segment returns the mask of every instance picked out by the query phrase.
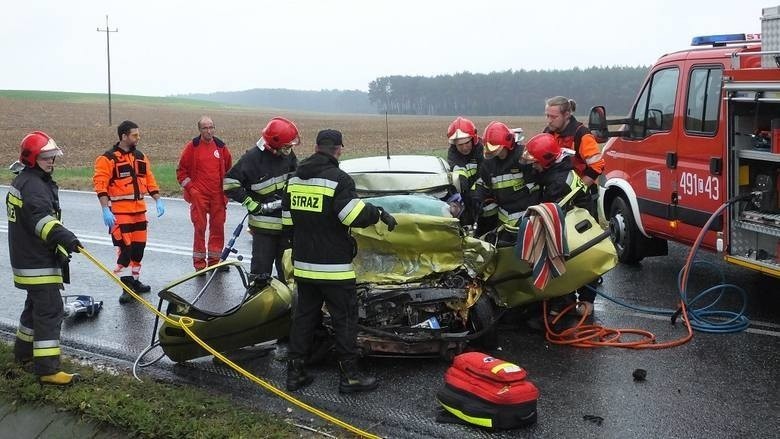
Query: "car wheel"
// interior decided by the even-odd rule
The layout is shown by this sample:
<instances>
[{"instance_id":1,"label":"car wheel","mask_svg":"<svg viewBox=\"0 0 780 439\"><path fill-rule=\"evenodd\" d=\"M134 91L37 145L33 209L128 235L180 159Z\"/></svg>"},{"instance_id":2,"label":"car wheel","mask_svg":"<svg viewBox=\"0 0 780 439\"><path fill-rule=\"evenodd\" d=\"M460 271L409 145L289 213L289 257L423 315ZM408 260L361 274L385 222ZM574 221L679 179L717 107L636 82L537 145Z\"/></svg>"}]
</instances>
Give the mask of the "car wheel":
<instances>
[{"instance_id":1,"label":"car wheel","mask_svg":"<svg viewBox=\"0 0 780 439\"><path fill-rule=\"evenodd\" d=\"M609 214L609 221L611 237L617 251L619 261L628 264L633 264L637 263L643 259L639 246L642 236L637 226L631 209L627 201L622 197L616 197L610 205Z\"/></svg>"},{"instance_id":2,"label":"car wheel","mask_svg":"<svg viewBox=\"0 0 780 439\"><path fill-rule=\"evenodd\" d=\"M498 335L495 326L496 310L491 300L488 295L483 293L469 311L469 319L470 329L475 333L482 331L489 327L480 337L474 340L474 343L488 349L494 349L498 344Z\"/></svg>"}]
</instances>

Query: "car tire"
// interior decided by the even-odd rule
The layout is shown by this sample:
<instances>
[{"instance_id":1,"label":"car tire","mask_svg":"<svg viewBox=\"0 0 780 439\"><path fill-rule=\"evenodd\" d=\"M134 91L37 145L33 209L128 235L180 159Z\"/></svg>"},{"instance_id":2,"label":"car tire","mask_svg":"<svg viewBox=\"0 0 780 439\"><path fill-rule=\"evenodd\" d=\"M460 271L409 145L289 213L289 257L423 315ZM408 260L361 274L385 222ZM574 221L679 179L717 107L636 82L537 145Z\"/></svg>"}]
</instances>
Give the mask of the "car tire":
<instances>
[{"instance_id":1,"label":"car tire","mask_svg":"<svg viewBox=\"0 0 780 439\"><path fill-rule=\"evenodd\" d=\"M627 264L635 264L641 261L644 257L640 250L640 245L643 236L638 228L629 204L624 197L620 196L614 199L611 204L609 210L609 223L612 240L616 248L619 262Z\"/></svg>"},{"instance_id":2,"label":"car tire","mask_svg":"<svg viewBox=\"0 0 780 439\"><path fill-rule=\"evenodd\" d=\"M475 339L472 343L487 349L493 349L498 346L498 335L495 327L496 323L495 321L497 313L492 301L487 294L483 293L469 311L469 321L470 329L475 333L483 330L492 325L492 327L484 332L479 338Z\"/></svg>"}]
</instances>

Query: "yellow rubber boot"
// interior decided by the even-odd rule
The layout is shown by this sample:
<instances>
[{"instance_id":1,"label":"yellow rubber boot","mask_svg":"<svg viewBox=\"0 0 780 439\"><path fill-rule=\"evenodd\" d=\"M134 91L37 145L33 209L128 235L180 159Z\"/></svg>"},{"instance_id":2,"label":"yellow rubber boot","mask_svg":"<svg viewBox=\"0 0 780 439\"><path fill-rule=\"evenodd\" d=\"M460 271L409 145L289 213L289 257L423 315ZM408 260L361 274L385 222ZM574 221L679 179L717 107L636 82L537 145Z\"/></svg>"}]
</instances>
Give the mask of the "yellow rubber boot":
<instances>
[{"instance_id":1,"label":"yellow rubber boot","mask_svg":"<svg viewBox=\"0 0 780 439\"><path fill-rule=\"evenodd\" d=\"M45 384L58 385L64 386L69 385L77 381L80 375L76 373L72 374L61 371L54 374L40 376L39 380L41 384Z\"/></svg>"}]
</instances>

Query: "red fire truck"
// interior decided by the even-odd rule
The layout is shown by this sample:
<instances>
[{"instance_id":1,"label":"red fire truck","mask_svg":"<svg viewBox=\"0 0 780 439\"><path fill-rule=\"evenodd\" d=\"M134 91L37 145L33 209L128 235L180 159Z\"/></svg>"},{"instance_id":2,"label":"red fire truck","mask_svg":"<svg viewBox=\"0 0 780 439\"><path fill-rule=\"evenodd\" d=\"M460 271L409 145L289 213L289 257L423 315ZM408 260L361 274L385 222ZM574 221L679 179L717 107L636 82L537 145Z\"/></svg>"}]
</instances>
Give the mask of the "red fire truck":
<instances>
[{"instance_id":1,"label":"red fire truck","mask_svg":"<svg viewBox=\"0 0 780 439\"><path fill-rule=\"evenodd\" d=\"M600 186L599 207L603 222L608 220L621 262L634 263L646 257L668 254L668 240L692 245L708 220L726 203L728 207L712 220L701 244L704 248L723 252L727 261L780 278L780 211L778 200L780 189L780 7L763 9L762 34L738 34L695 37L691 49L663 55L651 69L627 117L615 120L607 119L604 107L593 107L588 126L600 141L606 141L603 151L606 167ZM608 125L621 125L617 131L608 131Z\"/></svg>"}]
</instances>

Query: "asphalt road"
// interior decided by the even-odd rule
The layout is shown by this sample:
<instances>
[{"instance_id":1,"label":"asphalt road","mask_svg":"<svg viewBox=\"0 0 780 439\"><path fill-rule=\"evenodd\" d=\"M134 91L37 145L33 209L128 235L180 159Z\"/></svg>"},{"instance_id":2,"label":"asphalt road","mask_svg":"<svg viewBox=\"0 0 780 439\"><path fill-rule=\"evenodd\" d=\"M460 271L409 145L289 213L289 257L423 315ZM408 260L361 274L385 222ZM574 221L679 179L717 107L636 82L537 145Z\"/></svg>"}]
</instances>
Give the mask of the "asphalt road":
<instances>
[{"instance_id":1,"label":"asphalt road","mask_svg":"<svg viewBox=\"0 0 780 439\"><path fill-rule=\"evenodd\" d=\"M630 437L647 438L670 437L776 437L780 428L780 281L724 264L717 255L705 254L703 259L714 264L693 272L689 291L699 291L720 281L720 276L746 290L750 329L736 334L696 333L690 343L670 349L640 351L612 348L584 349L553 345L508 312L500 324L499 348L492 354L525 367L540 390L538 423L512 432L491 433L468 427L434 423L437 406L435 395L448 364L438 359L368 359L364 364L380 378L379 390L365 395L343 396L337 393L337 370L332 362L314 369L315 384L296 393L302 400L366 430L387 437ZM61 338L68 354L120 369L128 368L151 339L153 316L139 304L118 305L119 287L81 255L74 255L71 267L72 284L67 287L66 294L87 294L105 302L99 317L65 321ZM191 227L186 203L177 199L166 199L167 214L160 218L151 217L142 280L156 291L191 272ZM207 358L178 365L164 359L140 372L141 378L161 377L229 393L257 407L300 419L303 423L325 427L323 422L283 401ZM687 249L672 245L668 257L648 259L638 266L619 266L606 275L601 290L627 302L644 306L673 308L678 299L675 283ZM77 234L87 249L110 268L116 259L104 226L96 197L91 193L61 191L64 223ZM685 334L681 325L671 326L667 318L640 313L599 298L596 304L596 318L606 326L642 328L653 332L660 341L676 339ZM0 245L0 334L11 340L24 299L24 292L13 287L6 245ZM219 274L199 305L219 312L237 304L243 292L237 273ZM238 360L241 365L274 385L284 386L284 343L266 356ZM226 237L244 215L241 206L230 204ZM175 289L183 297L193 297L206 279L200 278ZM252 245L244 233L235 246L248 257ZM647 381L635 382L631 375L638 368L647 370ZM7 237L5 210L0 215L0 234ZM602 417L601 424L585 418L591 416ZM731 306L740 306L734 298L725 299ZM155 293L146 296L156 305Z\"/></svg>"}]
</instances>

